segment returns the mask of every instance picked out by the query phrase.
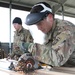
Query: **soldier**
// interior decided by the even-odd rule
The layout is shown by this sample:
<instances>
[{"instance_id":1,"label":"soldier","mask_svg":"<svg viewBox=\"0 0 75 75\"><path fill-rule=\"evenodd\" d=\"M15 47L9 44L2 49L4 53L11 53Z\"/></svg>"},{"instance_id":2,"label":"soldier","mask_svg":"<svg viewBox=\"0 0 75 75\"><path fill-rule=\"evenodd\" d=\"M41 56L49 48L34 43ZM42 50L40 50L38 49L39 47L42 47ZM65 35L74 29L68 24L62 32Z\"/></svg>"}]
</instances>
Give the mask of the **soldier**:
<instances>
[{"instance_id":1,"label":"soldier","mask_svg":"<svg viewBox=\"0 0 75 75\"><path fill-rule=\"evenodd\" d=\"M31 13L27 15L26 20L26 24L30 26L30 25L34 25L35 24L39 30L41 30L44 34L45 32L45 40L44 44L40 44L34 43L36 44L30 44L29 48L28 49L29 53L30 51L36 60L37 58L37 60L49 65L54 66L62 66L68 62L69 65L68 66L72 64L72 65L75 64L75 50L74 52L75 48L75 26L71 23L67 21L63 20L56 19L54 18L54 14L53 14L51 6L45 2L40 2L36 4L32 7L32 8L30 12Z\"/></svg>"},{"instance_id":2,"label":"soldier","mask_svg":"<svg viewBox=\"0 0 75 75\"><path fill-rule=\"evenodd\" d=\"M20 43L27 42L27 43L32 42L33 42L33 39L29 31L29 30L23 28L22 23L22 22L21 18L17 17L15 17L12 23L13 23L13 25L16 31L14 31L14 35L13 46L13 50L11 55L12 59L15 55L19 56L23 54L24 52L25 51L21 50L20 45ZM16 58L16 57L15 56L15 58Z\"/></svg>"}]
</instances>

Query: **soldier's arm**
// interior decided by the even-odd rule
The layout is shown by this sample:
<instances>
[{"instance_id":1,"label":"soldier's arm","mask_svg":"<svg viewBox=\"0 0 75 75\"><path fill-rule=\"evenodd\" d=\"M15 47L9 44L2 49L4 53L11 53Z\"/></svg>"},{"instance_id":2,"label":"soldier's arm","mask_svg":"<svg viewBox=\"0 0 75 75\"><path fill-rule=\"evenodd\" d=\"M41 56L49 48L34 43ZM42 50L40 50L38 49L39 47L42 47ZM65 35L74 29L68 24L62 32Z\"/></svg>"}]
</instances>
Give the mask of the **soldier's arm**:
<instances>
[{"instance_id":1,"label":"soldier's arm","mask_svg":"<svg viewBox=\"0 0 75 75\"><path fill-rule=\"evenodd\" d=\"M73 35L69 32L71 31L63 31L63 32L59 34L56 38L60 39L58 41L55 45L52 45L52 47L44 45L36 44L34 44L30 45L28 50L30 51L35 58L36 59L47 64L54 66L60 66L64 64L68 59L72 53L74 49L74 45L73 40L74 42Z\"/></svg>"},{"instance_id":2,"label":"soldier's arm","mask_svg":"<svg viewBox=\"0 0 75 75\"><path fill-rule=\"evenodd\" d=\"M33 42L33 38L31 33L29 32L31 31L26 32L28 33L27 36L27 38L28 42L32 43Z\"/></svg>"}]
</instances>

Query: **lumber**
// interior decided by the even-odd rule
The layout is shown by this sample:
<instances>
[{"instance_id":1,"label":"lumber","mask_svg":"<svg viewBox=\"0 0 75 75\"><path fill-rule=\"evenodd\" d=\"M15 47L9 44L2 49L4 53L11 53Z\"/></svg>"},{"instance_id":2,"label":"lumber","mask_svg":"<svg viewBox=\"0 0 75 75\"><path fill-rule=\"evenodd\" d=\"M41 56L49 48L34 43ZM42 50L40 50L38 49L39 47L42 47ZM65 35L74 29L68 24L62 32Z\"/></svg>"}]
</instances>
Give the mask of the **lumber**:
<instances>
[{"instance_id":1,"label":"lumber","mask_svg":"<svg viewBox=\"0 0 75 75\"><path fill-rule=\"evenodd\" d=\"M21 72L17 72L9 70L1 69L0 67L0 71L3 72L8 73L10 75L75 75L75 74L68 73L60 72L52 71L44 69L35 70L34 72L26 73Z\"/></svg>"},{"instance_id":2,"label":"lumber","mask_svg":"<svg viewBox=\"0 0 75 75\"><path fill-rule=\"evenodd\" d=\"M2 74L4 75L4 74L7 75L75 75L75 67L57 67L49 68L39 69L29 73L25 73L18 71L17 72L9 70L8 67L11 61L8 61L4 59L2 60L0 60L0 73L2 75L1 73L4 73ZM13 60L13 62L14 62L14 61ZM6 65L6 66L5 67L5 65Z\"/></svg>"}]
</instances>

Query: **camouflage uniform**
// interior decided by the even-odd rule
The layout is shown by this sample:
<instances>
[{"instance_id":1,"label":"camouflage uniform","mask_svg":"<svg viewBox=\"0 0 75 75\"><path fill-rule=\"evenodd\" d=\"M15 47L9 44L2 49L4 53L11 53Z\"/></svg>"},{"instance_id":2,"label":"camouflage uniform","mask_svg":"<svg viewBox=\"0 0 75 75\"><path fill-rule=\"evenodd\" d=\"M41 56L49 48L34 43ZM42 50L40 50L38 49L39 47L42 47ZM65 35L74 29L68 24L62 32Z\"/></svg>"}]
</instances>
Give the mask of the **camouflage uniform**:
<instances>
[{"instance_id":1,"label":"camouflage uniform","mask_svg":"<svg viewBox=\"0 0 75 75\"><path fill-rule=\"evenodd\" d=\"M23 28L19 31L20 32L16 31L14 32L14 36L13 47L13 51L11 55L11 57L15 55L13 54L21 54L19 55L23 54L23 52L20 47L20 44L23 42L28 42L26 43L33 42L33 39L29 31L30 30L27 30Z\"/></svg>"},{"instance_id":2,"label":"camouflage uniform","mask_svg":"<svg viewBox=\"0 0 75 75\"><path fill-rule=\"evenodd\" d=\"M74 51L75 49L75 26L71 23L67 21L64 21L56 19L54 22L53 26L50 32L47 33L45 37L45 43L43 45L39 44L30 44L29 49L27 49L31 52L35 59L37 59L37 60L53 66L61 66L67 62L67 61L70 57Z\"/></svg>"}]
</instances>

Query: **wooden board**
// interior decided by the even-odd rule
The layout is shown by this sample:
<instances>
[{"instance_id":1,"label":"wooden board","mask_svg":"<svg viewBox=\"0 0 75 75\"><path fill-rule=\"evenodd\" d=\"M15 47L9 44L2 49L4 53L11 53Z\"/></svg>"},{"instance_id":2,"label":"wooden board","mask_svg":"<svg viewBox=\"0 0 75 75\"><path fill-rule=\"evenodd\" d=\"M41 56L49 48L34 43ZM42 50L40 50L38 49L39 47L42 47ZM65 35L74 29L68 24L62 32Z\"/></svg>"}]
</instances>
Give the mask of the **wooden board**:
<instances>
[{"instance_id":1,"label":"wooden board","mask_svg":"<svg viewBox=\"0 0 75 75\"><path fill-rule=\"evenodd\" d=\"M7 69L7 66L6 66L6 68L4 68L5 67L4 65L7 65L8 61L5 60L2 60L0 61L0 73L1 75L3 74L3 75L75 75L75 68L67 68L67 67L53 67L54 68L48 69L49 68L39 69L39 70L36 70L34 72L30 72L31 73L15 72L15 71L12 71ZM3 63L4 65L1 65ZM8 64L9 65L10 63ZM10 62L10 61L9 61ZM2 66L3 66L3 67Z\"/></svg>"},{"instance_id":2,"label":"wooden board","mask_svg":"<svg viewBox=\"0 0 75 75\"><path fill-rule=\"evenodd\" d=\"M72 68L68 67L55 67L51 70L58 72L62 72L66 73L73 74L75 75L75 67L70 67Z\"/></svg>"},{"instance_id":3,"label":"wooden board","mask_svg":"<svg viewBox=\"0 0 75 75\"><path fill-rule=\"evenodd\" d=\"M64 71L62 72L55 71L51 71L47 69L34 70L36 71L30 73L26 73L18 72L8 70L2 69L0 67L0 71L8 74L9 75L75 75L75 73L69 73L68 69L66 73ZM59 69L60 69L60 68L59 67ZM63 67L63 69L64 69L64 68ZM71 71L70 70L70 72L71 72Z\"/></svg>"}]
</instances>

